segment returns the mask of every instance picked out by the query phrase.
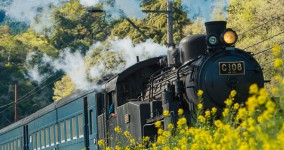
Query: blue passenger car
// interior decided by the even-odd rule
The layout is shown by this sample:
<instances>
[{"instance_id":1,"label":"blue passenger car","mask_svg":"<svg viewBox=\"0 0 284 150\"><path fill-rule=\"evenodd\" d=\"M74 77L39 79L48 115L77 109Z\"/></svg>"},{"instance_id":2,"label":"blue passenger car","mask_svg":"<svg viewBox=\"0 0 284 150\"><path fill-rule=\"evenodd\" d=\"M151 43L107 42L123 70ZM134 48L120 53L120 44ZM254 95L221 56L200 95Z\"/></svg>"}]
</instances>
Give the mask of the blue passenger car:
<instances>
[{"instance_id":1,"label":"blue passenger car","mask_svg":"<svg viewBox=\"0 0 284 150\"><path fill-rule=\"evenodd\" d=\"M78 92L66 97L59 101L55 102L31 115L23 119L0 130L0 150L70 150L79 150L83 149L86 150L90 149L94 150L98 149L97 140L98 135L96 117L97 119L96 102L96 94L93 90L88 92Z\"/></svg>"}]
</instances>

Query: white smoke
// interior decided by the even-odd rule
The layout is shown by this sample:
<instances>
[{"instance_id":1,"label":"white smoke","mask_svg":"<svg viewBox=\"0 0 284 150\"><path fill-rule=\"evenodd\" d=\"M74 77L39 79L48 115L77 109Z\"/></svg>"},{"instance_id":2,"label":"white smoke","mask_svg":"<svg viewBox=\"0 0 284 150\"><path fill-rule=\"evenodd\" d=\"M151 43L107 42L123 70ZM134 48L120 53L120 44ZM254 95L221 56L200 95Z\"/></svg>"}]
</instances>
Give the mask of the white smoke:
<instances>
[{"instance_id":1,"label":"white smoke","mask_svg":"<svg viewBox=\"0 0 284 150\"><path fill-rule=\"evenodd\" d=\"M166 55L167 50L166 46L162 46L156 43L155 43L151 40L147 40L146 42L135 45L134 46L131 39L114 39L116 40L112 41L108 47L103 47L104 49L108 49L108 50L113 52L118 55L116 56L118 57L122 56L123 58L122 59L127 63L123 66L118 66L115 71L114 69L111 73L117 73L121 72L132 65L134 65L137 61L137 56L139 56L139 59L142 61L146 59L161 56ZM90 71L90 76L93 78L101 77L102 73L106 67L102 62L99 62L96 66L92 66L89 71ZM95 48L98 47L103 46L99 43L97 43Z\"/></svg>"},{"instance_id":2,"label":"white smoke","mask_svg":"<svg viewBox=\"0 0 284 150\"><path fill-rule=\"evenodd\" d=\"M53 23L53 21L50 15L53 13L51 13L53 6L57 7L62 5L66 0L17 0L13 0L11 4L7 6L6 13L9 16L19 21L21 21L29 23L37 32L41 32L44 28L48 28L52 27ZM34 19L38 16L37 20Z\"/></svg>"},{"instance_id":3,"label":"white smoke","mask_svg":"<svg viewBox=\"0 0 284 150\"><path fill-rule=\"evenodd\" d=\"M44 63L48 64L52 67L54 72L58 71L62 71L70 77L72 81L75 85L76 89L85 90L92 88L94 88L94 85L89 82L87 78L87 69L86 64L84 60L84 58L79 52L71 53L70 50L66 49L60 55L59 59L56 59L54 60L46 55L45 56L43 59L45 61Z\"/></svg>"},{"instance_id":4,"label":"white smoke","mask_svg":"<svg viewBox=\"0 0 284 150\"><path fill-rule=\"evenodd\" d=\"M41 74L39 71L39 67L40 66L36 65L32 68L28 69L28 71L26 75L25 74L26 78L31 78L38 84L39 84L48 76L45 74Z\"/></svg>"},{"instance_id":5,"label":"white smoke","mask_svg":"<svg viewBox=\"0 0 284 150\"><path fill-rule=\"evenodd\" d=\"M126 62L126 67L128 67L136 63L136 56L140 56L140 60L144 60L148 58L157 57L157 56L166 55L167 50L166 46L162 46L156 43L155 43L151 40L147 40L146 42L140 43L136 45L133 45L131 39L117 39L113 41L112 40L110 50L118 53L122 53L124 57L124 60L128 60Z\"/></svg>"},{"instance_id":6,"label":"white smoke","mask_svg":"<svg viewBox=\"0 0 284 150\"><path fill-rule=\"evenodd\" d=\"M35 52L31 52L33 53L29 53L26 58L25 65L25 66L27 70L26 74L23 75L27 78L30 78L38 84L39 84L46 78L48 74L44 73L45 74L40 73L39 68L41 67L37 64L33 66L32 64L31 66L31 64L33 60L33 57L37 55L36 54Z\"/></svg>"},{"instance_id":7,"label":"white smoke","mask_svg":"<svg viewBox=\"0 0 284 150\"><path fill-rule=\"evenodd\" d=\"M58 59L53 59L45 54L41 61L43 63L40 65L45 65L49 64L53 68L53 72L62 71L69 76L76 87L76 89L83 90L98 88L98 86L93 83L88 79L88 75L92 78L101 78L102 74L105 70L106 66L100 61L93 66L86 67L85 57L89 57L93 54L93 50L98 47L109 50L117 54L117 57L123 56L124 61L126 62L125 66L120 66L114 70L108 73L117 73L122 71L132 65L136 63L136 56L140 56L140 60L144 60L146 59L163 55L166 55L167 50L166 46L162 46L157 44L150 40L147 40L146 42L135 45L133 45L131 39L116 39L107 47L103 46L103 44L99 42L93 45L90 50L84 58L79 52L72 53L67 49L63 51ZM41 75L36 68L38 67L37 65L32 68L30 67L28 71L34 74L29 76L33 80L39 82L48 75L44 75L41 79ZM35 56L30 54L26 59L29 60L31 56Z\"/></svg>"},{"instance_id":8,"label":"white smoke","mask_svg":"<svg viewBox=\"0 0 284 150\"><path fill-rule=\"evenodd\" d=\"M132 40L128 38L124 39L117 39L117 38L109 43L111 44L107 46L109 47L104 47L100 42L96 43L93 47L94 49L100 47L104 49L108 49L108 50L113 52L118 55L116 56L118 57L122 56L123 58L122 59L127 63L123 66L119 66L114 70L110 73L117 73L121 72L127 68L137 63L137 56L139 57L140 61L147 60L145 59L161 56L166 55L167 51L167 50L166 46L163 46L153 42L152 40L148 40L145 42L134 45L133 44ZM92 66L89 71L91 77L94 78L101 77L103 71L105 70L106 66L105 67L101 60L96 66Z\"/></svg>"}]
</instances>

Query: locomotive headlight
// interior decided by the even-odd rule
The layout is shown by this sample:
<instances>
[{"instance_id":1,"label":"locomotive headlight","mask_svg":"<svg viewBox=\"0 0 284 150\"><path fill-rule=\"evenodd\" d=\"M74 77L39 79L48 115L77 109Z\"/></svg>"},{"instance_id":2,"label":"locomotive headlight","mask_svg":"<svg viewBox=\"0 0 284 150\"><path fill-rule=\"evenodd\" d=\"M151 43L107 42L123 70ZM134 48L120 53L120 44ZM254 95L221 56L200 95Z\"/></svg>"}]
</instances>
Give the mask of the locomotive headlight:
<instances>
[{"instance_id":1,"label":"locomotive headlight","mask_svg":"<svg viewBox=\"0 0 284 150\"><path fill-rule=\"evenodd\" d=\"M236 33L236 32L229 28L230 29L226 29L221 36L222 42L223 40L224 44L229 45L234 45L236 42L238 38L237 34Z\"/></svg>"}]
</instances>

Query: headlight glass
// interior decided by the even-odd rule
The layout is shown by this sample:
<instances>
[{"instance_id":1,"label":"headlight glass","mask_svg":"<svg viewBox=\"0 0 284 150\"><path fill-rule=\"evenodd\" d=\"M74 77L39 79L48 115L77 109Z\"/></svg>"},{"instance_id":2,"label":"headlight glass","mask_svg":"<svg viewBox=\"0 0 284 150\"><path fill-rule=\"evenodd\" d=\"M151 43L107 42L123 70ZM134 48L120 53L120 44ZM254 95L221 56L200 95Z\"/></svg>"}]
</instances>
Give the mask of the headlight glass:
<instances>
[{"instance_id":1,"label":"headlight glass","mask_svg":"<svg viewBox=\"0 0 284 150\"><path fill-rule=\"evenodd\" d=\"M214 36L210 36L208 40L210 40L208 42L212 45L216 45L217 43L217 38Z\"/></svg>"},{"instance_id":2,"label":"headlight glass","mask_svg":"<svg viewBox=\"0 0 284 150\"><path fill-rule=\"evenodd\" d=\"M230 29L227 29L223 34L223 38L224 44L231 45L235 44L238 38L236 32Z\"/></svg>"}]
</instances>

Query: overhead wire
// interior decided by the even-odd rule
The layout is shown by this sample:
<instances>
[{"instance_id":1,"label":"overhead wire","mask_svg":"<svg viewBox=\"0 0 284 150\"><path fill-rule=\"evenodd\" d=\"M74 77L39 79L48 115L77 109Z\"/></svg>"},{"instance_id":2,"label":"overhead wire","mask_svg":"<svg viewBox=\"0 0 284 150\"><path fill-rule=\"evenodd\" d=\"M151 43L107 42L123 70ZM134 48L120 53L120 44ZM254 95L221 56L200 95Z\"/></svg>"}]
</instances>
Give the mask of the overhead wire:
<instances>
[{"instance_id":1,"label":"overhead wire","mask_svg":"<svg viewBox=\"0 0 284 150\"><path fill-rule=\"evenodd\" d=\"M246 33L250 31L256 31L254 30L265 25L276 20L277 19L278 19L284 16L284 14L282 14L280 15L275 17L271 17L272 19L266 22L253 27L251 29L244 31L238 35L241 36Z\"/></svg>"},{"instance_id":2,"label":"overhead wire","mask_svg":"<svg viewBox=\"0 0 284 150\"><path fill-rule=\"evenodd\" d=\"M54 80L48 83L43 86L42 85L44 84L41 84L34 88L29 92L23 96L21 97L17 100L18 102L19 103L20 103L26 99L27 98L35 94L39 91L43 89L49 85L55 82L62 77L58 77L60 78L57 78ZM0 106L0 109L4 108L5 109L0 112L1 113L6 110L10 107L16 102L13 101L5 105ZM55 75L55 73L52 74L44 80L45 81L41 83L43 83L47 81L49 79ZM43 88L38 88L41 87ZM7 107L6 109L5 107Z\"/></svg>"},{"instance_id":3,"label":"overhead wire","mask_svg":"<svg viewBox=\"0 0 284 150\"><path fill-rule=\"evenodd\" d=\"M245 50L259 44L263 42L271 39L280 35L284 33L284 31L281 32L272 36L268 38L258 42L245 48L242 48Z\"/></svg>"},{"instance_id":4,"label":"overhead wire","mask_svg":"<svg viewBox=\"0 0 284 150\"><path fill-rule=\"evenodd\" d=\"M62 77L58 77L60 78L57 78L51 82L47 84L33 93L29 95L26 95L28 96L18 100L18 103L20 103L24 101L24 100L30 96L34 95L35 94L39 91L45 88L51 84L55 82ZM1 111L0 112L1 113L2 113L12 106L11 103L9 107L8 105L7 108L6 108ZM11 102L12 104L15 102Z\"/></svg>"},{"instance_id":5,"label":"overhead wire","mask_svg":"<svg viewBox=\"0 0 284 150\"><path fill-rule=\"evenodd\" d=\"M263 53L272 49L274 47L270 47L268 48L263 50L257 53L253 54L255 56ZM284 40L283 42L278 43L278 45L280 45L284 44Z\"/></svg>"}]
</instances>

